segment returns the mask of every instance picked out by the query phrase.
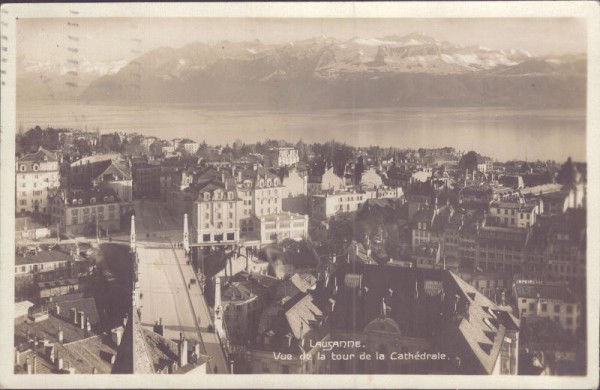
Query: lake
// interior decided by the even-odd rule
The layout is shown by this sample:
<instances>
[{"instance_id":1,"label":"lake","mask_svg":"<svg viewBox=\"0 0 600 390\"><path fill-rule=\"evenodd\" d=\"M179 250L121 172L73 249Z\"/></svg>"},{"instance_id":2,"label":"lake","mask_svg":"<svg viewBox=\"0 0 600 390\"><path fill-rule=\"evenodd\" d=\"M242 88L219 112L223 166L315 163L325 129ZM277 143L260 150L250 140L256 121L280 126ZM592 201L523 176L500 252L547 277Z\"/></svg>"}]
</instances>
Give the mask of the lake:
<instances>
[{"instance_id":1,"label":"lake","mask_svg":"<svg viewBox=\"0 0 600 390\"><path fill-rule=\"evenodd\" d=\"M452 146L459 150L475 150L480 153L500 160L517 159L564 161L569 156L578 161L586 160L586 123L585 110L539 110L507 108L413 108L345 109L302 111L283 111L180 105L125 105L81 104L73 102L31 102L20 102L17 106L17 127L22 126L26 130L37 125L56 127L99 129L101 133L118 131L135 132L167 139L187 137L200 142L204 140L209 144L231 144L238 138L244 142L263 141L267 139L283 139L294 142L301 138L305 142L321 142L333 139L357 146L375 145L408 148Z\"/></svg>"}]
</instances>

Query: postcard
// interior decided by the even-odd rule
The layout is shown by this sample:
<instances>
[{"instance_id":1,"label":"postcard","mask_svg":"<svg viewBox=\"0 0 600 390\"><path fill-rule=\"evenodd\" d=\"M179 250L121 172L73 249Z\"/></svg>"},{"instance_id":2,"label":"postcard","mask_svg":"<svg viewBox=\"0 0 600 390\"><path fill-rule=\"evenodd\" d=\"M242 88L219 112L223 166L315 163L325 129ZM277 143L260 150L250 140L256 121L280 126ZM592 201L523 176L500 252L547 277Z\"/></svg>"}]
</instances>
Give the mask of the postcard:
<instances>
[{"instance_id":1,"label":"postcard","mask_svg":"<svg viewBox=\"0 0 600 390\"><path fill-rule=\"evenodd\" d=\"M598 2L558 2L290 3L208 3L10 4L2 6L2 170L0 388L444 388L596 388L598 384L598 193L599 79L600 15Z\"/></svg>"}]
</instances>

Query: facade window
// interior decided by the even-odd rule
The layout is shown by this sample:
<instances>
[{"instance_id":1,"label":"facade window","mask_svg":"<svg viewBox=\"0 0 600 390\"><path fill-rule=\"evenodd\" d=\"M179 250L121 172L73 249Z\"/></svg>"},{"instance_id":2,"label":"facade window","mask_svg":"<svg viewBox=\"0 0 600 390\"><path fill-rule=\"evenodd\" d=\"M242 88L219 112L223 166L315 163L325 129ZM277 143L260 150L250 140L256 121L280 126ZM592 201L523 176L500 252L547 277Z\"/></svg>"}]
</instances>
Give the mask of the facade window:
<instances>
[{"instance_id":1,"label":"facade window","mask_svg":"<svg viewBox=\"0 0 600 390\"><path fill-rule=\"evenodd\" d=\"M560 311L560 305L555 305L554 307L554 311L555 313L559 313Z\"/></svg>"},{"instance_id":2,"label":"facade window","mask_svg":"<svg viewBox=\"0 0 600 390\"><path fill-rule=\"evenodd\" d=\"M566 320L566 324L570 326L573 324L573 319L571 317L567 317Z\"/></svg>"},{"instance_id":3,"label":"facade window","mask_svg":"<svg viewBox=\"0 0 600 390\"><path fill-rule=\"evenodd\" d=\"M545 303L541 304L541 310L542 312L546 312L547 310L547 305L548 304Z\"/></svg>"},{"instance_id":4,"label":"facade window","mask_svg":"<svg viewBox=\"0 0 600 390\"><path fill-rule=\"evenodd\" d=\"M210 234L203 234L203 242L209 242L210 240Z\"/></svg>"},{"instance_id":5,"label":"facade window","mask_svg":"<svg viewBox=\"0 0 600 390\"><path fill-rule=\"evenodd\" d=\"M535 309L535 303L529 303L529 309L530 311L534 311Z\"/></svg>"},{"instance_id":6,"label":"facade window","mask_svg":"<svg viewBox=\"0 0 600 390\"><path fill-rule=\"evenodd\" d=\"M233 233L227 233L227 240L229 241L233 241L235 238L235 234Z\"/></svg>"},{"instance_id":7,"label":"facade window","mask_svg":"<svg viewBox=\"0 0 600 390\"><path fill-rule=\"evenodd\" d=\"M566 307L566 311L568 314L572 314L573 312L573 306L571 305L567 305Z\"/></svg>"}]
</instances>

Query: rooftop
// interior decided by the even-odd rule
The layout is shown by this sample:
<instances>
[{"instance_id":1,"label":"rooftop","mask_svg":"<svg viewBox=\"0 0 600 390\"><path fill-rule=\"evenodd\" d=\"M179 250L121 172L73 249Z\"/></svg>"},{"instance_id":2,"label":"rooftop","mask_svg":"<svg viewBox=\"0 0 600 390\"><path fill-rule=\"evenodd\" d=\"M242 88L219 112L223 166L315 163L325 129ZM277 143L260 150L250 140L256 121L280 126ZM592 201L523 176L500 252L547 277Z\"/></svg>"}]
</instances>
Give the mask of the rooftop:
<instances>
[{"instance_id":1,"label":"rooftop","mask_svg":"<svg viewBox=\"0 0 600 390\"><path fill-rule=\"evenodd\" d=\"M58 161L55 154L46 149L40 147L37 151L33 153L27 154L18 159L18 162L54 162Z\"/></svg>"},{"instance_id":2,"label":"rooftop","mask_svg":"<svg viewBox=\"0 0 600 390\"><path fill-rule=\"evenodd\" d=\"M517 299L522 298L538 298L562 301L566 303L577 303L578 301L576 297L566 284L558 282L553 283L551 282L544 282L531 280L516 280L514 286Z\"/></svg>"}]
</instances>

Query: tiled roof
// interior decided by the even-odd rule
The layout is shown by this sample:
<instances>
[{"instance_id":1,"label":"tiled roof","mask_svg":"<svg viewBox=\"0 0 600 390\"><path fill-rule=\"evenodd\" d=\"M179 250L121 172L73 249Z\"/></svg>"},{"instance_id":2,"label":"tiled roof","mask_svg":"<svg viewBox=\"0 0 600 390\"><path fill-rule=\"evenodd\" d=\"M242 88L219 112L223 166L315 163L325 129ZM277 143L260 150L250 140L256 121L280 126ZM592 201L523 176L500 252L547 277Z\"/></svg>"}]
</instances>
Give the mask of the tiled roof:
<instances>
[{"instance_id":1,"label":"tiled roof","mask_svg":"<svg viewBox=\"0 0 600 390\"><path fill-rule=\"evenodd\" d=\"M179 358L178 354L179 347L177 343L162 336L154 332L144 328L143 331L145 338L146 345L149 351L150 356L155 372L162 370L166 367L170 367L174 362L179 364ZM191 356L188 356L188 365L177 371L174 373L183 373L192 368L203 364L211 359L209 356L201 354L194 365L191 361ZM188 355L192 354L194 346L194 341L188 341Z\"/></svg>"},{"instance_id":2,"label":"tiled roof","mask_svg":"<svg viewBox=\"0 0 600 390\"><path fill-rule=\"evenodd\" d=\"M235 275L232 279L231 279L222 284L222 301L244 301L266 293L268 289L250 275L245 273Z\"/></svg>"},{"instance_id":3,"label":"tiled roof","mask_svg":"<svg viewBox=\"0 0 600 390\"><path fill-rule=\"evenodd\" d=\"M119 202L118 194L111 188L95 187L97 188L83 189L75 189L64 191L64 198L67 202L67 206L74 206L91 205L91 198L95 198L95 204L109 204ZM82 203L73 204L73 200L80 200L81 199ZM106 201L103 199L106 197Z\"/></svg>"},{"instance_id":4,"label":"tiled roof","mask_svg":"<svg viewBox=\"0 0 600 390\"><path fill-rule=\"evenodd\" d=\"M54 162L58 161L54 153L51 152L41 147L36 152L25 155L18 160L18 162Z\"/></svg>"},{"instance_id":5,"label":"tiled roof","mask_svg":"<svg viewBox=\"0 0 600 390\"><path fill-rule=\"evenodd\" d=\"M433 348L454 356L460 356L463 361L471 361L474 373L490 373L498 357L501 342L504 336L504 326L487 310L497 310L497 306L467 283L449 271L359 264L343 264L334 277L343 279L337 282L338 292L333 297L336 303L331 318L332 329L360 332L377 318L385 317L393 320L402 336L409 337L427 338L433 341ZM342 281L347 273L362 275L362 288L347 287ZM382 310L382 298L388 310L384 316ZM454 311L455 305L455 297L459 298L458 311Z\"/></svg>"},{"instance_id":6,"label":"tiled roof","mask_svg":"<svg viewBox=\"0 0 600 390\"><path fill-rule=\"evenodd\" d=\"M79 312L84 311L86 318L88 318L93 329L99 324L100 320L95 299L92 297L75 297L73 299L67 300L63 300L59 302L52 302L52 306L60 306L60 314L56 315L65 321L70 321L70 311L73 307Z\"/></svg>"},{"instance_id":7,"label":"tiled roof","mask_svg":"<svg viewBox=\"0 0 600 390\"><path fill-rule=\"evenodd\" d=\"M33 252L26 251L19 253L18 251L15 255L15 265L17 266L33 264L39 264L53 262L60 262L69 261L73 259L69 251L62 248L59 249L49 250L42 250L38 251L34 254Z\"/></svg>"},{"instance_id":8,"label":"tiled roof","mask_svg":"<svg viewBox=\"0 0 600 390\"><path fill-rule=\"evenodd\" d=\"M517 298L537 298L538 294L541 299L561 300L567 303L573 303L577 302L577 298L566 284L547 282L548 283L540 282L535 282L529 283L526 281L516 280L514 286Z\"/></svg>"}]
</instances>

